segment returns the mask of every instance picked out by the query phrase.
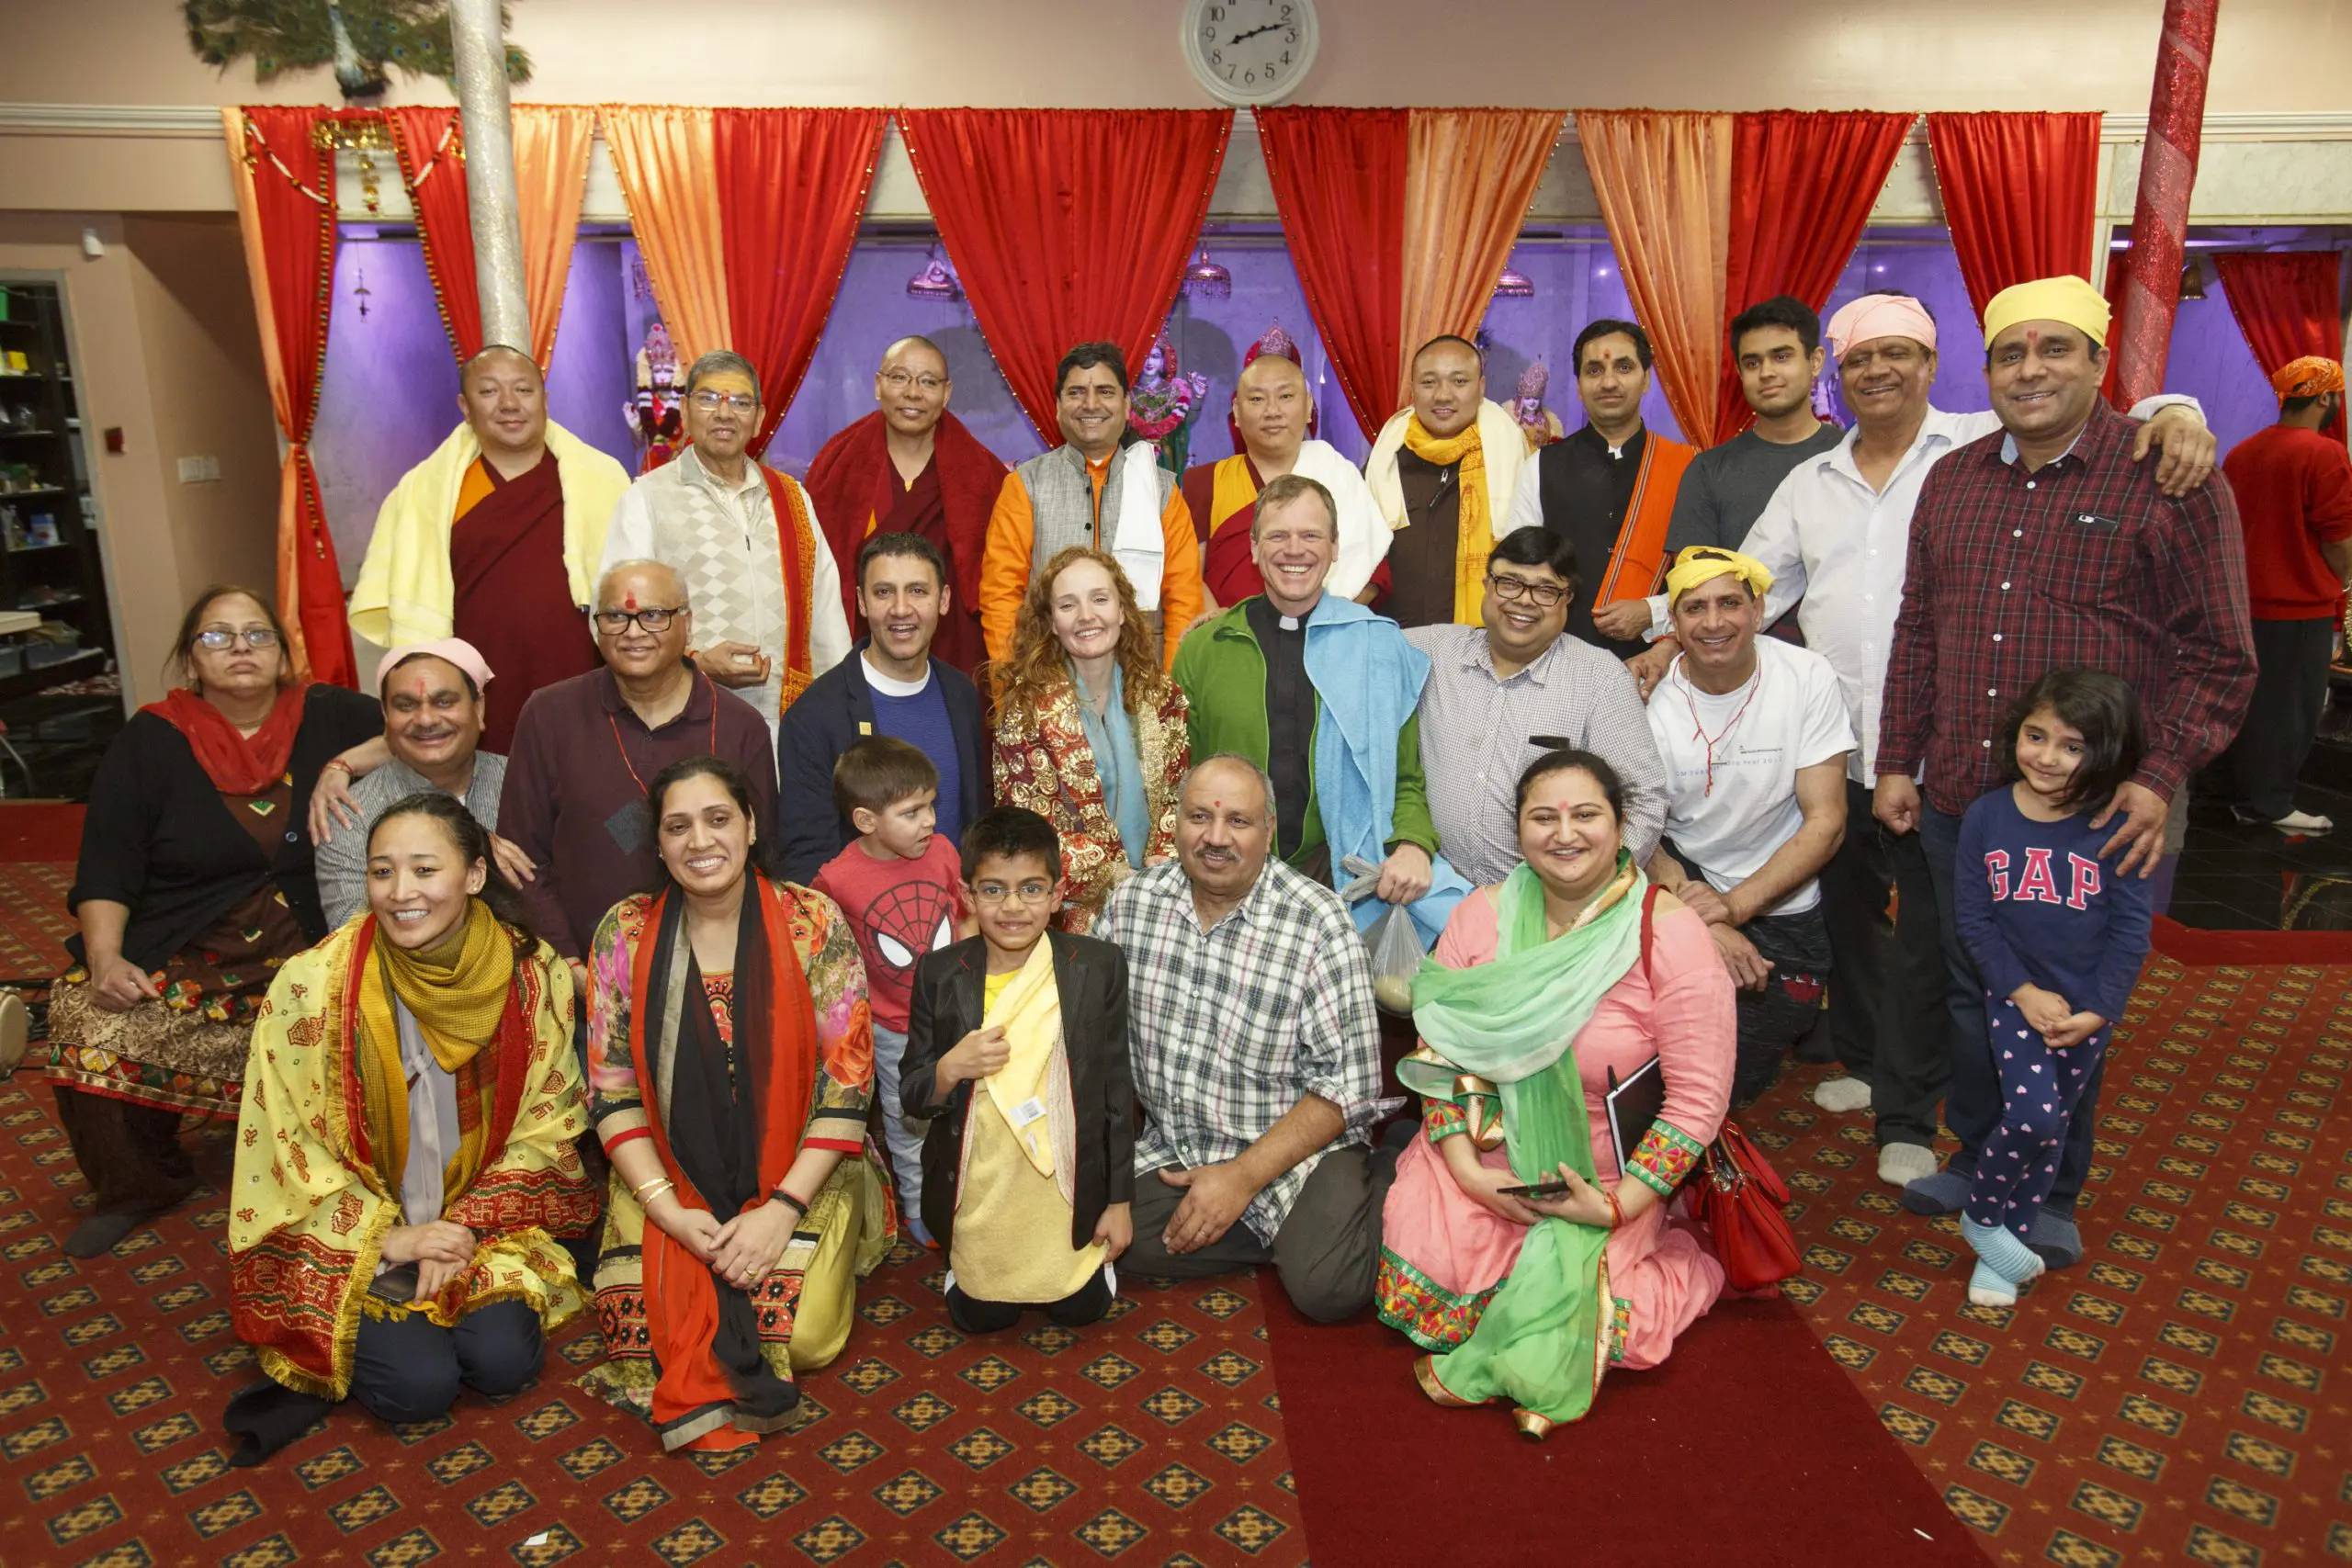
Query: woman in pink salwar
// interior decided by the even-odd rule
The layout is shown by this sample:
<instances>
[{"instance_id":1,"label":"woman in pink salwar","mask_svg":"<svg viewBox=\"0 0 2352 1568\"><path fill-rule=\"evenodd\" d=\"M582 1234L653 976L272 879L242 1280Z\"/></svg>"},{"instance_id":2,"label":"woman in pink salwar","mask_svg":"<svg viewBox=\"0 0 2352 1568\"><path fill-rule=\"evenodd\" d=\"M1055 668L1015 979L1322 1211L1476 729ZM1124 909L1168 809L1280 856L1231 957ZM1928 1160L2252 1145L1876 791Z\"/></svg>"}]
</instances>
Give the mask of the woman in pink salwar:
<instances>
[{"instance_id":1,"label":"woman in pink salwar","mask_svg":"<svg viewBox=\"0 0 2352 1568\"><path fill-rule=\"evenodd\" d=\"M1702 1232L1677 1211L1674 1195L1726 1115L1736 1043L1733 985L1701 919L1648 881L1620 847L1620 784L1607 762L1584 751L1553 751L1532 764L1519 783L1520 865L1504 883L1462 900L1413 988L1420 1047L1399 1066L1399 1077L1423 1097L1425 1135L1408 1147L1386 1201L1377 1300L1381 1317L1427 1351L1414 1370L1426 1394L1447 1406L1509 1401L1522 1433L1534 1439L1585 1414L1607 1369L1654 1367L1723 1291L1724 1272ZM1664 1110L1627 1152L1614 1146L1603 1097L1655 1058L1664 1081ZM1550 1183L1556 1195L1514 1195L1508 1188Z\"/></svg>"}]
</instances>

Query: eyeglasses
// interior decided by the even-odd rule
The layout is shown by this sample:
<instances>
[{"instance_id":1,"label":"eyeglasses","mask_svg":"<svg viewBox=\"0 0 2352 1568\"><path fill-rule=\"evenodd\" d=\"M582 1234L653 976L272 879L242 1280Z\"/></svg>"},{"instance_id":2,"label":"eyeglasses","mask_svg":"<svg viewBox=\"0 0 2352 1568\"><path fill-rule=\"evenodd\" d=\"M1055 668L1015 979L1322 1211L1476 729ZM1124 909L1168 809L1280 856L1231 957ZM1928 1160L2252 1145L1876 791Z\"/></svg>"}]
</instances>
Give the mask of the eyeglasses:
<instances>
[{"instance_id":1,"label":"eyeglasses","mask_svg":"<svg viewBox=\"0 0 2352 1568\"><path fill-rule=\"evenodd\" d=\"M696 408L706 412L715 412L723 406L739 414L749 414L758 407L758 399L751 393L722 393L715 389L704 389L691 393L690 400Z\"/></svg>"},{"instance_id":2,"label":"eyeglasses","mask_svg":"<svg viewBox=\"0 0 2352 1568\"><path fill-rule=\"evenodd\" d=\"M1565 583L1539 582L1519 578L1490 573L1487 581L1499 597L1507 601L1515 601L1525 598L1540 608L1556 607L1569 592Z\"/></svg>"},{"instance_id":3,"label":"eyeglasses","mask_svg":"<svg viewBox=\"0 0 2352 1568\"><path fill-rule=\"evenodd\" d=\"M259 626L237 631L225 628L208 628L199 632L195 638L197 645L215 652L230 649L242 637L246 647L254 650L278 646L280 637L273 628Z\"/></svg>"},{"instance_id":4,"label":"eyeglasses","mask_svg":"<svg viewBox=\"0 0 2352 1568\"><path fill-rule=\"evenodd\" d=\"M994 882L980 883L973 887L974 897L980 904L994 907L1015 901L1026 906L1043 902L1052 894L1055 885L1039 881L1028 881L1014 888Z\"/></svg>"},{"instance_id":5,"label":"eyeglasses","mask_svg":"<svg viewBox=\"0 0 2352 1568\"><path fill-rule=\"evenodd\" d=\"M600 632L611 637L625 635L632 622L648 633L661 633L669 627L674 616L684 612L683 608L650 606L635 611L620 610L601 610L594 613L593 618Z\"/></svg>"},{"instance_id":6,"label":"eyeglasses","mask_svg":"<svg viewBox=\"0 0 2352 1568\"><path fill-rule=\"evenodd\" d=\"M944 378L925 373L920 376L912 375L901 369L894 369L882 374L880 378L885 387L896 393L903 394L910 386L919 388L925 393L937 392L947 385Z\"/></svg>"}]
</instances>

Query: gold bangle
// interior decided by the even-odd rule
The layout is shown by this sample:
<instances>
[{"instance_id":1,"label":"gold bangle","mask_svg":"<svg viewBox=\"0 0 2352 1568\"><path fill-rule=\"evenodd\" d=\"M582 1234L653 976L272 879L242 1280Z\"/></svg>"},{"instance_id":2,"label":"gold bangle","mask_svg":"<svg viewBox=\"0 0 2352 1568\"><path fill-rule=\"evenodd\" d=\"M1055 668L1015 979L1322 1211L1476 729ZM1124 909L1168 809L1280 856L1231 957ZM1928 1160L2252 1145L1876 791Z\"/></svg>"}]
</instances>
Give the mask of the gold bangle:
<instances>
[{"instance_id":1,"label":"gold bangle","mask_svg":"<svg viewBox=\"0 0 2352 1568\"><path fill-rule=\"evenodd\" d=\"M674 1182L665 1176L659 1176L632 1190L632 1196L642 1207L648 1201L647 1194L649 1190L674 1190Z\"/></svg>"}]
</instances>

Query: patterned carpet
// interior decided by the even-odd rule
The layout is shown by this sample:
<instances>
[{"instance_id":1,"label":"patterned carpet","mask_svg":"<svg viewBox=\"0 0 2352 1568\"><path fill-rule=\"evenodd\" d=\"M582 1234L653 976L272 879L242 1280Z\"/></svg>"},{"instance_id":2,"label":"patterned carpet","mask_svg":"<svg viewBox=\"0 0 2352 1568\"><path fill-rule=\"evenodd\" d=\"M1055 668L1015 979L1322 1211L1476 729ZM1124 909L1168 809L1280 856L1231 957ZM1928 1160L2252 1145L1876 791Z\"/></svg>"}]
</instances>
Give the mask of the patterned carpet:
<instances>
[{"instance_id":1,"label":"patterned carpet","mask_svg":"<svg viewBox=\"0 0 2352 1568\"><path fill-rule=\"evenodd\" d=\"M57 1247L81 1182L37 1081L21 1076L0 1101L0 1271L13 1306L0 1321L0 1482L19 1530L0 1545L6 1563L219 1564L238 1568L322 1560L397 1568L434 1560L714 1562L1299 1563L1306 1554L1254 1282L1131 1293L1110 1322L1076 1335L1035 1320L1017 1337L968 1341L945 1325L935 1259L903 1247L861 1290L861 1325L837 1364L803 1383L815 1419L739 1457L662 1458L646 1427L574 1386L571 1373L599 1353L593 1327L564 1335L538 1386L502 1407L468 1394L442 1422L388 1429L346 1408L260 1470L231 1470L216 1421L229 1393L255 1376L249 1351L231 1336L220 1258L225 1213L208 1192L109 1258L77 1264ZM217 1181L228 1161L225 1135L204 1137L199 1167Z\"/></svg>"},{"instance_id":2,"label":"patterned carpet","mask_svg":"<svg viewBox=\"0 0 2352 1568\"><path fill-rule=\"evenodd\" d=\"M0 981L47 980L55 976L66 960L62 943L75 929L65 909L65 897L74 879L73 863L0 862Z\"/></svg>"},{"instance_id":3,"label":"patterned carpet","mask_svg":"<svg viewBox=\"0 0 2352 1568\"><path fill-rule=\"evenodd\" d=\"M2146 969L2109 1063L2094 1171L2080 1211L2087 1253L2078 1268L2045 1277L2012 1310L1970 1307L1963 1292L1971 1258L1952 1220L1908 1217L1877 1179L1868 1117L1831 1117L1778 1089L1755 1124L1801 1201L1795 1221L1809 1272L1792 1287L1826 1347L1879 1407L1881 1416L1996 1561L2086 1567L2151 1561L2245 1565L2352 1558L2352 1407L2341 1346L2352 1292L2352 1146L2336 1106L2352 1045L2352 969L2303 967L2188 967L2159 955Z\"/></svg>"}]
</instances>

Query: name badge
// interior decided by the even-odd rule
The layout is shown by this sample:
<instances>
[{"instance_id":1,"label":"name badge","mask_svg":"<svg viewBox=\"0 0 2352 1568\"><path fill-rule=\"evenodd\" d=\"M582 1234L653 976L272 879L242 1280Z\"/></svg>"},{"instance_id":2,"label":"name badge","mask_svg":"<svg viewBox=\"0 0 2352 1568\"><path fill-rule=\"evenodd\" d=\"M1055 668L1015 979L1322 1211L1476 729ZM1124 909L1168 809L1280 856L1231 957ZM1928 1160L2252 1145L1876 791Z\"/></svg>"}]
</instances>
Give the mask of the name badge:
<instances>
[{"instance_id":1,"label":"name badge","mask_svg":"<svg viewBox=\"0 0 2352 1568\"><path fill-rule=\"evenodd\" d=\"M1046 1109L1039 1099L1034 1096L1010 1108L1010 1119L1017 1128L1023 1128L1046 1115Z\"/></svg>"}]
</instances>

